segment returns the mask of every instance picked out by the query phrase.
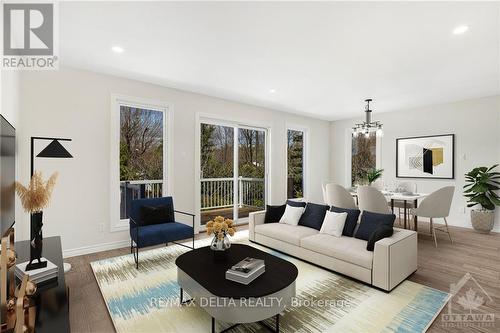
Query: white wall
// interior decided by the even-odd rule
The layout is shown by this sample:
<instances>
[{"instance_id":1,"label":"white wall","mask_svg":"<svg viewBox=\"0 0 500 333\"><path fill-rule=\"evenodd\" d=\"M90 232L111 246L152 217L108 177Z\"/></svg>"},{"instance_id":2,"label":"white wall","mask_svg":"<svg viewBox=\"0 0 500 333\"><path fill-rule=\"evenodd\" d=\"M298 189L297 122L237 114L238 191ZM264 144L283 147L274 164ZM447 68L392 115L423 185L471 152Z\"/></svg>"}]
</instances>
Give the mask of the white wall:
<instances>
[{"instance_id":1,"label":"white wall","mask_svg":"<svg viewBox=\"0 0 500 333\"><path fill-rule=\"evenodd\" d=\"M129 237L127 232L109 233L110 179L110 130L111 94L118 94L162 101L173 105L174 113L173 192L177 209L194 212L195 139L195 125L197 113L207 114L270 127L271 135L271 190L270 203L283 203L286 197L285 178L285 131L286 123L298 124L309 128L309 159L313 167L309 168L309 200L318 202L322 200L321 181L329 177L330 126L328 122L177 90L131 80L79 70L65 68L58 71L26 72L21 75L21 93L22 97L20 121L22 129L19 139L20 180L27 183L29 175L29 136L52 136L73 138L73 142L66 145L75 158L70 160L36 159L37 167L46 177L54 170L59 171L59 180L54 191L51 206L44 211L44 236L61 235L65 254L73 254L127 244ZM28 217L25 213L24 220L17 223L17 239L28 238ZM105 222L105 229L102 233L98 226Z\"/></svg>"},{"instance_id":2,"label":"white wall","mask_svg":"<svg viewBox=\"0 0 500 333\"><path fill-rule=\"evenodd\" d=\"M0 112L15 128L19 118L19 103L20 99L19 90L19 72L13 71L0 71Z\"/></svg>"},{"instance_id":3,"label":"white wall","mask_svg":"<svg viewBox=\"0 0 500 333\"><path fill-rule=\"evenodd\" d=\"M389 184L395 184L398 180L395 175L396 159L396 138L438 134L455 134L455 180L427 180L415 179L419 192L430 192L447 185L454 185L456 188L449 219L450 224L471 228L469 211L463 212L466 202L462 195L462 188L464 184L464 174L476 166L490 166L500 162L500 96L489 97L396 112L384 113L378 113L376 107L373 116L374 120L379 120L383 123L384 134L381 145L381 168L385 169L383 177L385 182ZM363 120L359 118L331 122L331 173L333 180L347 186L346 175L348 171L350 153L346 149L346 140L354 123ZM499 214L497 210L495 230L500 231ZM360 110L360 116L363 116L363 110Z\"/></svg>"}]
</instances>

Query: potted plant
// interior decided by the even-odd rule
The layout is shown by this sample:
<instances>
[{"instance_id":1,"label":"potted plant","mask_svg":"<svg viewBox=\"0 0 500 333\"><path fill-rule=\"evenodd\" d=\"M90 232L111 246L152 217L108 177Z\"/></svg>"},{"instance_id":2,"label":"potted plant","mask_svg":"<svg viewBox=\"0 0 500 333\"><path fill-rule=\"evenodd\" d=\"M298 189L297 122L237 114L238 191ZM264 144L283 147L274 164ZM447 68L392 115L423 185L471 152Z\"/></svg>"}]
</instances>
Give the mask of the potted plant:
<instances>
[{"instance_id":1,"label":"potted plant","mask_svg":"<svg viewBox=\"0 0 500 333\"><path fill-rule=\"evenodd\" d=\"M210 248L214 251L224 251L230 248L230 242L227 236L233 236L235 232L235 228L233 225L233 220L225 218L221 216L217 216L214 220L207 222L206 227L207 234L209 235L213 234L214 237L211 243Z\"/></svg>"},{"instance_id":2,"label":"potted plant","mask_svg":"<svg viewBox=\"0 0 500 333\"><path fill-rule=\"evenodd\" d=\"M30 260L27 266L27 270L45 267L47 263L41 261L43 243L42 230L43 209L48 206L57 177L57 173L54 173L45 183L40 172L35 172L32 177L27 187L18 182L15 183L17 193L19 197L24 210L28 213L30 213L31 219L30 252ZM38 263L33 263L34 259L38 261Z\"/></svg>"},{"instance_id":3,"label":"potted plant","mask_svg":"<svg viewBox=\"0 0 500 333\"><path fill-rule=\"evenodd\" d=\"M496 192L496 191L500 189L500 172L492 171L499 165L497 164L489 168L485 167L477 167L465 175L466 184L464 187L464 195L468 200L467 207L473 207L479 205L482 209L471 211L471 222L474 229L479 232L484 233L488 233L493 229L494 221L494 211L496 206L500 205L500 199Z\"/></svg>"},{"instance_id":4,"label":"potted plant","mask_svg":"<svg viewBox=\"0 0 500 333\"><path fill-rule=\"evenodd\" d=\"M378 179L381 177L384 170L385 169L379 169L373 168L369 170L368 170L366 174L367 179L370 186Z\"/></svg>"}]
</instances>

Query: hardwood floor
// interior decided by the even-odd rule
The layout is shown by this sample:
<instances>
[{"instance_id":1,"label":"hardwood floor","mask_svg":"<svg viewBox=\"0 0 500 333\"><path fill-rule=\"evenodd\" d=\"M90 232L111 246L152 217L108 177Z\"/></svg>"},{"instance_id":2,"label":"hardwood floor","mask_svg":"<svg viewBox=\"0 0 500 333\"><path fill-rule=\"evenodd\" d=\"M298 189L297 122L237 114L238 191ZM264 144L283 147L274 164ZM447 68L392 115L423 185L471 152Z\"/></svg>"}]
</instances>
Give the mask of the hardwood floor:
<instances>
[{"instance_id":1,"label":"hardwood floor","mask_svg":"<svg viewBox=\"0 0 500 333\"><path fill-rule=\"evenodd\" d=\"M494 233L487 235L476 233L472 230L463 228L449 227L454 241L452 245L445 233L438 233L438 248L435 248L431 235L422 234L428 230L428 223L419 222L418 261L418 271L411 276L409 280L444 291L449 292L451 283L457 283L466 273L470 273L477 281L487 294L482 296L486 303L480 306L479 310L483 313L495 313L494 327L464 327L460 328L443 326L441 315L447 311L446 306L427 332L500 332L500 233ZM70 315L71 329L72 333L89 332L115 332L112 323L91 269L89 263L96 260L117 256L129 253L129 247L65 259L74 266L65 278L70 289ZM196 239L205 238L206 234L199 234ZM456 306L456 299L451 305Z\"/></svg>"}]
</instances>

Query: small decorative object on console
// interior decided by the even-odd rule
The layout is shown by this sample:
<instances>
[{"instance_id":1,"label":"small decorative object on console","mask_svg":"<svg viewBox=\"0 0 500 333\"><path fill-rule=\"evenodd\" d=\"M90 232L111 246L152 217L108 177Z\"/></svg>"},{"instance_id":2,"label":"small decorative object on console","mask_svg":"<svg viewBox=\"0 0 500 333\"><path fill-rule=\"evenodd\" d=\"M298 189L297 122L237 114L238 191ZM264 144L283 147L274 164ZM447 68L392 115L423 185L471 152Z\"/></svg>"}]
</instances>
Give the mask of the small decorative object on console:
<instances>
[{"instance_id":1,"label":"small decorative object on console","mask_svg":"<svg viewBox=\"0 0 500 333\"><path fill-rule=\"evenodd\" d=\"M30 248L30 260L26 268L28 270L43 268L47 266L47 262L42 261L41 258L43 243L42 228L43 224L42 220L43 214L42 210L49 204L53 188L56 182L57 177L57 173L54 173L45 183L40 172L35 172L32 177L28 186L26 187L16 181L16 191L21 201L21 203L25 211L31 214L31 225ZM38 261L35 263L32 261Z\"/></svg>"},{"instance_id":2,"label":"small decorative object on console","mask_svg":"<svg viewBox=\"0 0 500 333\"><path fill-rule=\"evenodd\" d=\"M21 281L25 275L29 276L30 280L37 284L41 284L46 281L50 281L58 278L58 273L58 266L57 266L48 260L42 257L41 260L48 263L46 267L45 267L32 270L28 270L27 267L29 264L29 262L24 262L17 265L16 264L15 275Z\"/></svg>"},{"instance_id":3,"label":"small decorative object on console","mask_svg":"<svg viewBox=\"0 0 500 333\"><path fill-rule=\"evenodd\" d=\"M229 240L228 235L233 236L235 232L235 228L233 225L233 220L225 218L221 216L217 216L214 220L209 221L206 226L207 234L213 234L214 236L210 246L211 250L216 251L224 251L230 248L231 244Z\"/></svg>"},{"instance_id":4,"label":"small decorative object on console","mask_svg":"<svg viewBox=\"0 0 500 333\"><path fill-rule=\"evenodd\" d=\"M226 271L226 279L243 284L247 285L265 272L265 260L247 257Z\"/></svg>"}]
</instances>

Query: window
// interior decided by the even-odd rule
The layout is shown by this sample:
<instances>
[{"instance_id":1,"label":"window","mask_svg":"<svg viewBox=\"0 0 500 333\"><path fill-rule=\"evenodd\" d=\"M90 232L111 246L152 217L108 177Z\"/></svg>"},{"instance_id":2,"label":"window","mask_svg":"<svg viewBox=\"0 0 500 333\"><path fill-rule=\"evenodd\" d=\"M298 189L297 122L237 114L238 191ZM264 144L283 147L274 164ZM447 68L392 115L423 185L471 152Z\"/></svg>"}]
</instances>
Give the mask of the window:
<instances>
[{"instance_id":1,"label":"window","mask_svg":"<svg viewBox=\"0 0 500 333\"><path fill-rule=\"evenodd\" d=\"M121 195L120 206L120 219L127 219L130 208L130 201L135 199L144 198L154 198L163 196L163 185L164 179L163 175L164 137L164 115L162 111L143 108L125 105L120 105L120 191Z\"/></svg>"},{"instance_id":2,"label":"window","mask_svg":"<svg viewBox=\"0 0 500 333\"><path fill-rule=\"evenodd\" d=\"M305 132L302 130L288 129L287 132L287 199L300 198L304 197L304 168L305 144L304 146L305 138Z\"/></svg>"},{"instance_id":3,"label":"window","mask_svg":"<svg viewBox=\"0 0 500 333\"><path fill-rule=\"evenodd\" d=\"M367 138L365 135L357 135L356 138L353 134L352 137L351 170L351 185L354 186L361 184L365 184L367 182L366 175L367 171L376 167L376 158L377 138L375 132L371 132Z\"/></svg>"},{"instance_id":4,"label":"window","mask_svg":"<svg viewBox=\"0 0 500 333\"><path fill-rule=\"evenodd\" d=\"M167 138L167 134L172 132L166 127L170 125L168 107L160 103L155 103L127 97L114 97L112 106L111 129L112 136L111 143L111 231L123 230L128 228L128 218L130 211L131 201L135 199L161 197L169 194L170 170L167 156L171 142Z\"/></svg>"}]
</instances>

